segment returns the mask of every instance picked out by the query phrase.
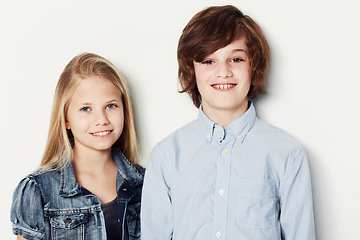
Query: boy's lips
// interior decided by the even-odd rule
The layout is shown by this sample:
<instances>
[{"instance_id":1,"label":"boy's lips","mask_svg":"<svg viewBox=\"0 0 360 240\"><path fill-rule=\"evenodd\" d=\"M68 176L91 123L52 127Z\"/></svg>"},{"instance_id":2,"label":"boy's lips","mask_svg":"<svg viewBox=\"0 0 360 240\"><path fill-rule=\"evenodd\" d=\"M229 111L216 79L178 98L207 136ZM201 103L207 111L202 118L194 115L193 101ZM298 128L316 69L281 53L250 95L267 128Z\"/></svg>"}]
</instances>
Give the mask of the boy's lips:
<instances>
[{"instance_id":1,"label":"boy's lips","mask_svg":"<svg viewBox=\"0 0 360 240\"><path fill-rule=\"evenodd\" d=\"M237 84L230 83L226 83L224 84L212 84L211 86L214 88L222 90L230 89L236 86Z\"/></svg>"},{"instance_id":2,"label":"boy's lips","mask_svg":"<svg viewBox=\"0 0 360 240\"><path fill-rule=\"evenodd\" d=\"M111 130L107 130L103 131L95 132L91 133L91 135L96 136L105 136L111 133L113 131Z\"/></svg>"}]
</instances>

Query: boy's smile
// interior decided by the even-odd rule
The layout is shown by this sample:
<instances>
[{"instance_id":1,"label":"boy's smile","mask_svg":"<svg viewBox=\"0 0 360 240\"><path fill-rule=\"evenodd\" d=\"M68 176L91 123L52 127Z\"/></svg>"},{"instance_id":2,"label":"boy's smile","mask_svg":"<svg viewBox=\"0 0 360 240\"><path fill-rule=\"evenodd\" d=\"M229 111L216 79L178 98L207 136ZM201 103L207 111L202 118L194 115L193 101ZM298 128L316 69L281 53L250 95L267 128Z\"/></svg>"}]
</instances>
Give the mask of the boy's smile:
<instances>
[{"instance_id":1,"label":"boy's smile","mask_svg":"<svg viewBox=\"0 0 360 240\"><path fill-rule=\"evenodd\" d=\"M235 88L236 84L215 84L211 85L212 87L220 90L231 90L234 86Z\"/></svg>"},{"instance_id":2,"label":"boy's smile","mask_svg":"<svg viewBox=\"0 0 360 240\"><path fill-rule=\"evenodd\" d=\"M219 49L206 57L202 62L194 62L194 66L197 86L201 96L203 111L210 119L218 124L225 126L241 116L246 112L248 105L248 96L247 98L251 83L251 70L245 38L239 38L223 48Z\"/></svg>"}]
</instances>

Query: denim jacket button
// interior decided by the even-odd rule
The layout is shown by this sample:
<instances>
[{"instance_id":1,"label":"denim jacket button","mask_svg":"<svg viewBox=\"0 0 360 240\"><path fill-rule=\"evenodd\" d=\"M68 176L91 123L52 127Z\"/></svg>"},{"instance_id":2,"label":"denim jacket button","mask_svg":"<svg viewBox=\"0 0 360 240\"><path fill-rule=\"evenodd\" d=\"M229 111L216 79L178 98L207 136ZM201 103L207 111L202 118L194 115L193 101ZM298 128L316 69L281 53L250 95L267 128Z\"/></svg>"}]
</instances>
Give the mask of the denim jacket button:
<instances>
[{"instance_id":1,"label":"denim jacket button","mask_svg":"<svg viewBox=\"0 0 360 240\"><path fill-rule=\"evenodd\" d=\"M69 224L73 221L68 217L66 217L64 221L66 225L67 224Z\"/></svg>"}]
</instances>

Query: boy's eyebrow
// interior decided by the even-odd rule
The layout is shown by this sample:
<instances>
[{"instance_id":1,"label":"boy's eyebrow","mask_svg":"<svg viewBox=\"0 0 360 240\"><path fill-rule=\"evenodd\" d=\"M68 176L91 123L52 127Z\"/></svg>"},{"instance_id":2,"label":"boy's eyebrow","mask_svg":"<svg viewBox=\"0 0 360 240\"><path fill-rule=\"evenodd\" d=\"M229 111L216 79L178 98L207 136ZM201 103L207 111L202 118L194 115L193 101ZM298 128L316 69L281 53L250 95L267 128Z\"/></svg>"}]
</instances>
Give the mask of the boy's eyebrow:
<instances>
[{"instance_id":1,"label":"boy's eyebrow","mask_svg":"<svg viewBox=\"0 0 360 240\"><path fill-rule=\"evenodd\" d=\"M247 51L243 49L239 48L241 49L234 49L233 52L245 52L243 53L247 54Z\"/></svg>"}]
</instances>

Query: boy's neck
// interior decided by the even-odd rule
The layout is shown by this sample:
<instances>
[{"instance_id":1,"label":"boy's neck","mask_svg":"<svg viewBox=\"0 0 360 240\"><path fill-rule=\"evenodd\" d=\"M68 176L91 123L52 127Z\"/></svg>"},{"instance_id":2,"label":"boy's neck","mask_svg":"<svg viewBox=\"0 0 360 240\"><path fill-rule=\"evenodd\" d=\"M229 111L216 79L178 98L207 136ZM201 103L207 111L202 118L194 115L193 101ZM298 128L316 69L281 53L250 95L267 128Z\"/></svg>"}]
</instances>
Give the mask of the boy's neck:
<instances>
[{"instance_id":1,"label":"boy's neck","mask_svg":"<svg viewBox=\"0 0 360 240\"><path fill-rule=\"evenodd\" d=\"M203 111L204 113L210 120L223 127L227 127L228 125L244 115L247 110L249 105L247 101L246 104L243 105L236 109L230 109L232 110L224 109L216 109L216 110L211 108L207 109L207 108L203 106Z\"/></svg>"}]
</instances>

